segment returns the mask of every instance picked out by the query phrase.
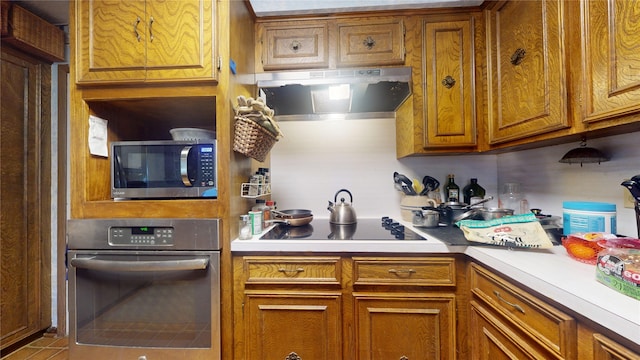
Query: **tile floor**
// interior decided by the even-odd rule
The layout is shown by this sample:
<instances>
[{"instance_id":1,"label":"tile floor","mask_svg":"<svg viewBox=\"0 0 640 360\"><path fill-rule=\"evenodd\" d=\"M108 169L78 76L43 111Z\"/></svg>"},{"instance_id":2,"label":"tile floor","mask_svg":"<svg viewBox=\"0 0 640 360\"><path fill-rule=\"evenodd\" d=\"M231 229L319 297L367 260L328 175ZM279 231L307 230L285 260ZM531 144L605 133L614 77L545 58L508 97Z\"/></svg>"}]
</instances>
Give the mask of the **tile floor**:
<instances>
[{"instance_id":1,"label":"tile floor","mask_svg":"<svg viewBox=\"0 0 640 360\"><path fill-rule=\"evenodd\" d=\"M1 360L68 360L68 338L54 337L45 336L30 343L6 356L2 357Z\"/></svg>"}]
</instances>

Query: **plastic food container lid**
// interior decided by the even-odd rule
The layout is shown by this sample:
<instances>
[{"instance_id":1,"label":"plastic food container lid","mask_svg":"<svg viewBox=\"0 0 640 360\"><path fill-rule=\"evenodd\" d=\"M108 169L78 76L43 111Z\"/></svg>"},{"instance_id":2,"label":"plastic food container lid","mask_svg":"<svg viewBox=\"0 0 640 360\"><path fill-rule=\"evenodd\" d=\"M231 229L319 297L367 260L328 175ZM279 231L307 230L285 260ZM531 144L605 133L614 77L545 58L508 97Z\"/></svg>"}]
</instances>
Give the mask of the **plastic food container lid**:
<instances>
[{"instance_id":1,"label":"plastic food container lid","mask_svg":"<svg viewBox=\"0 0 640 360\"><path fill-rule=\"evenodd\" d=\"M616 205L612 203L591 202L573 201L566 201L562 203L564 209L573 210L587 211L610 212L616 212Z\"/></svg>"}]
</instances>

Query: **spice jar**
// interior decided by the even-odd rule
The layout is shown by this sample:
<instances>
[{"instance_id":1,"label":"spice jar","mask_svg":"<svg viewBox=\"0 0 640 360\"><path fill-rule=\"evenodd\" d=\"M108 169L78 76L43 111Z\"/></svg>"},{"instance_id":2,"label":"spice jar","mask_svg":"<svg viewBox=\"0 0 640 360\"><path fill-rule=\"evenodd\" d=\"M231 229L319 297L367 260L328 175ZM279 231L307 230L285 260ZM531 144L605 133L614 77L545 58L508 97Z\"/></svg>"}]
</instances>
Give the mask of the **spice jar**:
<instances>
[{"instance_id":1,"label":"spice jar","mask_svg":"<svg viewBox=\"0 0 640 360\"><path fill-rule=\"evenodd\" d=\"M252 226L251 222L250 217L249 215L240 215L239 226L239 232L238 239L243 240L247 240L252 238Z\"/></svg>"}]
</instances>

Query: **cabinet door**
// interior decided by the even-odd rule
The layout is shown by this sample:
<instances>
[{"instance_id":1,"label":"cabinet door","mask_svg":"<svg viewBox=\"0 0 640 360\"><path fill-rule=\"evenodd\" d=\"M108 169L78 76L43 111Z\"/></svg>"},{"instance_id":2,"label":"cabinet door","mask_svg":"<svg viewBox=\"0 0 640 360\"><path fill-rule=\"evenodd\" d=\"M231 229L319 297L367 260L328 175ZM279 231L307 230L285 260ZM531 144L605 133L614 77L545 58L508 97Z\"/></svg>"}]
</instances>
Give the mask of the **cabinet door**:
<instances>
[{"instance_id":1,"label":"cabinet door","mask_svg":"<svg viewBox=\"0 0 640 360\"><path fill-rule=\"evenodd\" d=\"M540 1L508 1L500 3L485 13L487 24L488 80L488 114L489 144L496 144L569 127L567 108L564 32L561 21L564 17L564 3L560 0L544 0Z\"/></svg>"},{"instance_id":2,"label":"cabinet door","mask_svg":"<svg viewBox=\"0 0 640 360\"><path fill-rule=\"evenodd\" d=\"M265 24L259 29L262 45L262 64L264 70L294 69L315 68L327 68L329 63L328 40L328 22L322 21L320 22L302 22L279 24Z\"/></svg>"},{"instance_id":3,"label":"cabinet door","mask_svg":"<svg viewBox=\"0 0 640 360\"><path fill-rule=\"evenodd\" d=\"M640 111L640 34L640 25L637 20L640 15L640 1L634 0L587 0L581 1L582 13L583 55L584 67L583 82L585 89L585 93L583 101L584 111L584 121L588 123L632 113Z\"/></svg>"},{"instance_id":4,"label":"cabinet door","mask_svg":"<svg viewBox=\"0 0 640 360\"><path fill-rule=\"evenodd\" d=\"M0 348L4 349L47 328L50 324L50 276L46 271L50 269L49 246L50 202L48 201L50 188L50 120L48 116L50 104L50 67L22 54L3 48L1 52L0 113L0 162L1 166L0 187L0 212L2 219L0 223L0 292Z\"/></svg>"},{"instance_id":5,"label":"cabinet door","mask_svg":"<svg viewBox=\"0 0 640 360\"><path fill-rule=\"evenodd\" d=\"M405 55L404 44L404 28L402 20L396 19L392 21L386 19L383 21L377 20L365 21L356 24L350 23L338 23L338 66L376 66L385 65L404 64Z\"/></svg>"},{"instance_id":6,"label":"cabinet door","mask_svg":"<svg viewBox=\"0 0 640 360\"><path fill-rule=\"evenodd\" d=\"M424 105L424 130L424 148L443 147L476 146L475 84L474 73L473 17L463 20L458 21L436 22L426 21L423 25L424 37L423 72L426 78L423 83Z\"/></svg>"},{"instance_id":7,"label":"cabinet door","mask_svg":"<svg viewBox=\"0 0 640 360\"><path fill-rule=\"evenodd\" d=\"M112 0L85 0L75 2L76 44L76 82L85 83L105 81L142 81L145 77L145 46L147 29L145 19L145 1L139 0L126 1Z\"/></svg>"},{"instance_id":8,"label":"cabinet door","mask_svg":"<svg viewBox=\"0 0 640 360\"><path fill-rule=\"evenodd\" d=\"M337 293L308 292L274 293L247 292L245 295L244 316L245 324L245 359L250 360L280 360L284 359L317 360L330 360L341 359L342 353L341 294Z\"/></svg>"},{"instance_id":9,"label":"cabinet door","mask_svg":"<svg viewBox=\"0 0 640 360\"><path fill-rule=\"evenodd\" d=\"M210 0L184 0L180 1L138 0L131 1L111 0L89 0L76 2L76 40L78 49L76 55L77 83L135 82L150 81L156 82L180 80L215 79L216 71L214 64L214 3Z\"/></svg>"},{"instance_id":10,"label":"cabinet door","mask_svg":"<svg viewBox=\"0 0 640 360\"><path fill-rule=\"evenodd\" d=\"M455 295L397 294L374 294L354 293L355 332L357 360L373 360L406 359L414 360L441 359L455 359L455 326L456 322L455 311Z\"/></svg>"},{"instance_id":11,"label":"cabinet door","mask_svg":"<svg viewBox=\"0 0 640 360\"><path fill-rule=\"evenodd\" d=\"M505 323L501 322L498 318L485 308L477 303L472 301L471 306L470 322L471 346L471 358L475 360L520 360L529 359L533 360L554 358L551 355L540 352L533 347L534 342L520 337Z\"/></svg>"},{"instance_id":12,"label":"cabinet door","mask_svg":"<svg viewBox=\"0 0 640 360\"><path fill-rule=\"evenodd\" d=\"M151 81L160 81L186 79L211 79L216 77L214 33L214 2L210 0L190 0L170 1L148 0L146 8L147 39L146 80Z\"/></svg>"}]
</instances>

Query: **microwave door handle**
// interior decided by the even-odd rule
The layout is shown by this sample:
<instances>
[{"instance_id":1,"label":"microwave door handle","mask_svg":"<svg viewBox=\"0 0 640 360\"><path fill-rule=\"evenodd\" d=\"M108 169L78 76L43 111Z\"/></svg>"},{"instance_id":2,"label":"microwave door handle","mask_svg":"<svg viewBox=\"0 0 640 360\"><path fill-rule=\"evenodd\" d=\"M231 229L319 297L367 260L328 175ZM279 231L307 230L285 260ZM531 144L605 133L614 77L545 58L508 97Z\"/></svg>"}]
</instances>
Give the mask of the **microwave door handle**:
<instances>
[{"instance_id":1,"label":"microwave door handle","mask_svg":"<svg viewBox=\"0 0 640 360\"><path fill-rule=\"evenodd\" d=\"M193 186L193 185L190 180L188 174L188 157L190 152L192 148L192 146L186 146L181 150L180 159L180 169L181 177L182 181L185 186L189 187Z\"/></svg>"},{"instance_id":2,"label":"microwave door handle","mask_svg":"<svg viewBox=\"0 0 640 360\"><path fill-rule=\"evenodd\" d=\"M117 171L116 172L117 174L115 179L114 180L114 185L118 188L127 187L127 180L124 169L122 163L120 153L116 151L114 151L115 165Z\"/></svg>"},{"instance_id":3,"label":"microwave door handle","mask_svg":"<svg viewBox=\"0 0 640 360\"><path fill-rule=\"evenodd\" d=\"M73 258L70 263L73 267L91 270L104 271L130 272L169 271L201 270L206 269L209 263L209 259L203 258L180 260L148 261L126 261L100 260L93 258Z\"/></svg>"}]
</instances>

